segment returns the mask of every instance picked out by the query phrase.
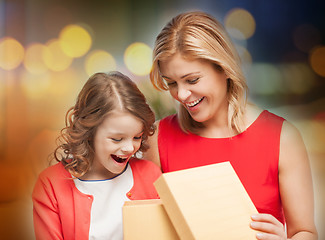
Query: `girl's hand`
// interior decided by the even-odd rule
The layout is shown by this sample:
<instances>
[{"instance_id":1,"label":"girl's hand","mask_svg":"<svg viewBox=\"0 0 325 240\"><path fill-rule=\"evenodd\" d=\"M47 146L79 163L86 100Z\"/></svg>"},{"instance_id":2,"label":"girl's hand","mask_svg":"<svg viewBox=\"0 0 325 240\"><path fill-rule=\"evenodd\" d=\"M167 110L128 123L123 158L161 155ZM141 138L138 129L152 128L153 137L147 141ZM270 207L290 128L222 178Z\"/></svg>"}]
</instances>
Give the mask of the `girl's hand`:
<instances>
[{"instance_id":1,"label":"girl's hand","mask_svg":"<svg viewBox=\"0 0 325 240\"><path fill-rule=\"evenodd\" d=\"M259 232L256 234L256 238L260 240L286 240L287 238L286 234L285 229L282 223L278 221L275 217L269 214L257 214L251 216L252 220L253 220L250 225L252 229L253 229Z\"/></svg>"}]
</instances>

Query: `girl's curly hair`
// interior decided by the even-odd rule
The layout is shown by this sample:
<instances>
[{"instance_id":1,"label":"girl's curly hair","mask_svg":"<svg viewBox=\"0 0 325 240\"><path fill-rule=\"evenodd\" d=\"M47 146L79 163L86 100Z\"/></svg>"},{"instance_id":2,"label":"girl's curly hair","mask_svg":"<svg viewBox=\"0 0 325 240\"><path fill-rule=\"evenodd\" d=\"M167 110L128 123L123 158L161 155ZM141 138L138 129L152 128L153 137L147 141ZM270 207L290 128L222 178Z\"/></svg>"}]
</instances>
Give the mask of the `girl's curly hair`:
<instances>
[{"instance_id":1,"label":"girl's curly hair","mask_svg":"<svg viewBox=\"0 0 325 240\"><path fill-rule=\"evenodd\" d=\"M155 130L154 124L155 116L153 112L147 103L144 96L133 81L129 78L121 73L116 71L108 73L96 73L88 79L78 96L75 106L71 107L66 114L65 123L66 127L62 129L58 140L60 142L54 152L54 157L57 161L61 161L65 166L74 176L79 177L85 174L91 166L94 156L94 150L93 141L97 128L103 121L108 114L117 109L130 113L143 122L143 132L141 145L138 151L145 152L148 148L146 142L147 138L153 134Z\"/></svg>"}]
</instances>

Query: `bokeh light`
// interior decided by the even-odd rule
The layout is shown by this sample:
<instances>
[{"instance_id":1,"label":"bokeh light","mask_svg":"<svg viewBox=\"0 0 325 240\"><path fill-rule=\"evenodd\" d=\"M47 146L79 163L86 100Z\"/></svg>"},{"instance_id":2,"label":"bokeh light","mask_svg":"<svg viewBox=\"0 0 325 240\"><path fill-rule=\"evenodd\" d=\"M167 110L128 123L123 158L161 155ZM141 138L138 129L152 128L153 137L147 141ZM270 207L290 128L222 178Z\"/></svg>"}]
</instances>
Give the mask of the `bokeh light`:
<instances>
[{"instance_id":1,"label":"bokeh light","mask_svg":"<svg viewBox=\"0 0 325 240\"><path fill-rule=\"evenodd\" d=\"M116 62L113 56L107 52L102 50L95 50L91 52L90 52L87 57L85 61L85 66L86 72L89 76L97 72L107 72L111 71L116 70L117 67Z\"/></svg>"},{"instance_id":2,"label":"bokeh light","mask_svg":"<svg viewBox=\"0 0 325 240\"><path fill-rule=\"evenodd\" d=\"M42 74L38 74L36 75L28 72L24 72L21 77L21 85L24 92L28 99L33 100L38 100L42 98L42 97L46 97L48 94L49 89L50 85L50 73L46 72Z\"/></svg>"},{"instance_id":3,"label":"bokeh light","mask_svg":"<svg viewBox=\"0 0 325 240\"><path fill-rule=\"evenodd\" d=\"M310 54L310 59L309 59L312 69L319 75L323 77L325 77L325 46L321 46L313 49Z\"/></svg>"},{"instance_id":4,"label":"bokeh light","mask_svg":"<svg viewBox=\"0 0 325 240\"><path fill-rule=\"evenodd\" d=\"M47 48L45 48L45 50L43 54L44 61L46 65L50 70L55 71L62 71L68 68L71 64L73 59L65 54L63 51L59 42L57 39L52 39L54 40L51 40L46 44Z\"/></svg>"},{"instance_id":5,"label":"bokeh light","mask_svg":"<svg viewBox=\"0 0 325 240\"><path fill-rule=\"evenodd\" d=\"M35 179L42 170L50 165L50 163L54 163L57 161L52 161L50 160L54 160L51 154L52 153L53 153L56 146L56 139L59 135L59 128L58 130L48 129L42 129L28 144L28 148L26 154L26 158L28 158L28 160L34 173L35 173ZM64 119L60 120L63 124L64 120Z\"/></svg>"},{"instance_id":6,"label":"bokeh light","mask_svg":"<svg viewBox=\"0 0 325 240\"><path fill-rule=\"evenodd\" d=\"M225 27L231 36L238 39L247 39L251 37L254 33L256 28L256 23L254 18L251 13L244 9L239 8L235 8L228 12L226 16L224 21L225 23Z\"/></svg>"},{"instance_id":7,"label":"bokeh light","mask_svg":"<svg viewBox=\"0 0 325 240\"><path fill-rule=\"evenodd\" d=\"M22 45L15 39L10 37L6 37L1 39L0 40L0 67L5 70L12 70L16 68L20 65L23 60L24 56L24 49Z\"/></svg>"},{"instance_id":8,"label":"bokeh light","mask_svg":"<svg viewBox=\"0 0 325 240\"><path fill-rule=\"evenodd\" d=\"M315 80L315 75L312 70L309 66L303 63L294 63L284 64L280 67L283 78L285 85L286 88L288 92L296 94L304 94L311 90L311 89L314 85Z\"/></svg>"},{"instance_id":9,"label":"bokeh light","mask_svg":"<svg viewBox=\"0 0 325 240\"><path fill-rule=\"evenodd\" d=\"M248 83L251 93L256 94L270 95L271 94L278 93L281 88L282 90L282 79L280 70L278 68L271 64L263 63L258 63L252 65L248 74Z\"/></svg>"},{"instance_id":10,"label":"bokeh light","mask_svg":"<svg viewBox=\"0 0 325 240\"><path fill-rule=\"evenodd\" d=\"M88 52L90 48L92 43L92 39L90 35L87 30L86 31L83 27L76 25L67 25L60 33L59 38L60 44L64 53L69 56L74 58L83 56L84 55Z\"/></svg>"},{"instance_id":11,"label":"bokeh light","mask_svg":"<svg viewBox=\"0 0 325 240\"><path fill-rule=\"evenodd\" d=\"M236 49L241 59L242 63L244 67L248 67L251 66L253 59L252 61L252 57L250 53L247 49L247 48L244 47L239 45L235 45L236 47Z\"/></svg>"},{"instance_id":12,"label":"bokeh light","mask_svg":"<svg viewBox=\"0 0 325 240\"><path fill-rule=\"evenodd\" d=\"M295 123L301 130L306 146L306 147L309 152L316 153L325 153L325 147L324 149L325 143L325 121L317 120L307 120L303 121L299 121Z\"/></svg>"},{"instance_id":13,"label":"bokeh light","mask_svg":"<svg viewBox=\"0 0 325 240\"><path fill-rule=\"evenodd\" d=\"M64 106L70 105L64 101L70 98L75 99L79 90L79 86L83 85L84 83L84 79L80 79L80 78L76 70L70 68L66 70L61 72L58 72L51 74L50 79L50 84L48 93L55 98L58 102L62 102ZM63 96L66 99L62 99Z\"/></svg>"},{"instance_id":14,"label":"bokeh light","mask_svg":"<svg viewBox=\"0 0 325 240\"><path fill-rule=\"evenodd\" d=\"M134 74L140 76L148 75L151 69L152 59L152 49L147 45L143 43L137 42L132 44L126 49L126 50L124 54L124 61L128 69Z\"/></svg>"},{"instance_id":15,"label":"bokeh light","mask_svg":"<svg viewBox=\"0 0 325 240\"><path fill-rule=\"evenodd\" d=\"M44 53L46 48L43 44L38 43L34 43L29 45L26 49L24 61L24 65L27 71L28 70L30 73L35 74L41 74L47 71L48 69L44 61L43 56Z\"/></svg>"}]
</instances>

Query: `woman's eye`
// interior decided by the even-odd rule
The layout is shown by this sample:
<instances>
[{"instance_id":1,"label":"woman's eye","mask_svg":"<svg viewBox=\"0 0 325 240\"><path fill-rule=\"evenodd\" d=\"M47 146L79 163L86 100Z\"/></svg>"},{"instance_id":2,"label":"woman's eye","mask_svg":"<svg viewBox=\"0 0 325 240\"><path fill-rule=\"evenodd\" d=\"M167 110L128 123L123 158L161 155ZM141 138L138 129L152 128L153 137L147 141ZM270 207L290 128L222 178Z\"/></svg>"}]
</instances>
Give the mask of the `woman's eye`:
<instances>
[{"instance_id":1,"label":"woman's eye","mask_svg":"<svg viewBox=\"0 0 325 240\"><path fill-rule=\"evenodd\" d=\"M111 140L115 142L119 142L122 141L122 138L111 138Z\"/></svg>"},{"instance_id":2,"label":"woman's eye","mask_svg":"<svg viewBox=\"0 0 325 240\"><path fill-rule=\"evenodd\" d=\"M167 85L170 86L176 85L176 82L167 82Z\"/></svg>"},{"instance_id":3,"label":"woman's eye","mask_svg":"<svg viewBox=\"0 0 325 240\"><path fill-rule=\"evenodd\" d=\"M191 84L194 84L199 80L199 76L198 78L192 79L187 80L187 82Z\"/></svg>"}]
</instances>

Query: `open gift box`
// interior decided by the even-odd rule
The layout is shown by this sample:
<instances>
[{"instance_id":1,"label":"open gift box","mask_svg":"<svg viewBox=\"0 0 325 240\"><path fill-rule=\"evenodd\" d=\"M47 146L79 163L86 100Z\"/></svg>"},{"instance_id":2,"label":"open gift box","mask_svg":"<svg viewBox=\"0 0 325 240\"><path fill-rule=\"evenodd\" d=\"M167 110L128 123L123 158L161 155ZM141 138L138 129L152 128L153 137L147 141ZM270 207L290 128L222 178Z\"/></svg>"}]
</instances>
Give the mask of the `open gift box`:
<instances>
[{"instance_id":1,"label":"open gift box","mask_svg":"<svg viewBox=\"0 0 325 240\"><path fill-rule=\"evenodd\" d=\"M249 227L251 221L250 216L258 212L239 179L234 170L229 162L220 163L167 173L164 173L154 184L158 192L162 202L159 213L155 210L162 217L152 217L151 220L146 221L146 226L142 226L142 232L149 231L162 225L167 227L159 230L163 232L172 232L175 228L179 239L190 240L194 239L199 240L220 239L224 240L255 239L256 232ZM136 230L140 232L139 222L141 218L149 217L148 213L143 214L139 204L138 214L131 219L126 204L123 208L124 222L124 232L125 240L137 238L127 238L135 233L128 232L133 230L127 225L137 224ZM149 238L142 237L141 239L178 239L174 238L157 238L158 232L156 236ZM146 211L153 211L148 207ZM171 224L165 223L170 220Z\"/></svg>"}]
</instances>

